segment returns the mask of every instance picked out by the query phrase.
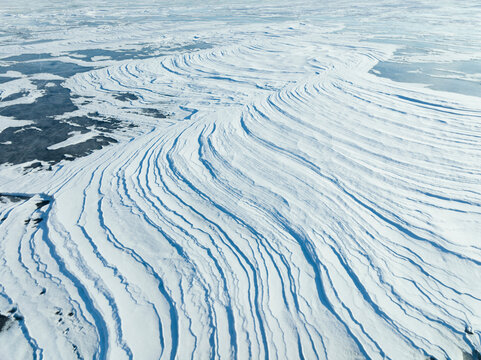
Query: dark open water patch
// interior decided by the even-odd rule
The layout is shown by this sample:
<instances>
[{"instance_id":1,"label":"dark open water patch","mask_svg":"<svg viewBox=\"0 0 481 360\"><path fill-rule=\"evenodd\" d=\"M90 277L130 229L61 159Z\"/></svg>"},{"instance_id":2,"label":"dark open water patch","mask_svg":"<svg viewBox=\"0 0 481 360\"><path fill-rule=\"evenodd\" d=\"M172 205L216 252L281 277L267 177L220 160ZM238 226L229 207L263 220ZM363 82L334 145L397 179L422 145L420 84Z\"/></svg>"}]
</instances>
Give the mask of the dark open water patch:
<instances>
[{"instance_id":1,"label":"dark open water patch","mask_svg":"<svg viewBox=\"0 0 481 360\"><path fill-rule=\"evenodd\" d=\"M142 111L143 113L148 115L152 117L162 119L167 117L167 115L165 113L158 109L154 108L146 108L142 109Z\"/></svg>"},{"instance_id":2,"label":"dark open water patch","mask_svg":"<svg viewBox=\"0 0 481 360\"><path fill-rule=\"evenodd\" d=\"M6 61L16 61L14 62L27 61L38 60L51 58L53 57L52 55L48 53L43 53L35 54L27 53L29 54L24 54L6 57L1 59L1 60Z\"/></svg>"},{"instance_id":3,"label":"dark open water patch","mask_svg":"<svg viewBox=\"0 0 481 360\"><path fill-rule=\"evenodd\" d=\"M150 46L145 46L139 49L118 49L114 50L104 49L92 49L78 50L68 53L74 57L80 56L83 61L92 62L95 57L107 57L111 60L119 61L133 59L143 59L158 56L166 55L173 52L184 51L191 51L212 48L211 44L200 41L197 41L192 44L171 48L165 48L149 45Z\"/></svg>"},{"instance_id":4,"label":"dark open water patch","mask_svg":"<svg viewBox=\"0 0 481 360\"><path fill-rule=\"evenodd\" d=\"M120 121L112 118L106 118L97 113L91 113L84 116L73 116L66 119L58 120L54 117L78 110L77 106L72 102L70 90L64 87L62 81L31 80L38 89L43 91L44 95L31 104L16 104L0 108L0 115L19 120L29 120L34 123L18 127L10 127L3 130L0 134L0 163L19 164L36 160L29 168L41 167L40 161L54 164L62 160L71 160L77 157L86 155L109 144L117 142L114 138L106 135L114 130L127 126ZM71 132L79 132L84 134L93 130L100 134L81 143L71 145L51 150L47 148L71 138Z\"/></svg>"},{"instance_id":5,"label":"dark open water patch","mask_svg":"<svg viewBox=\"0 0 481 360\"><path fill-rule=\"evenodd\" d=\"M3 102L16 100L18 99L28 95L28 92L24 91L20 91L22 92L15 93L10 95L6 97L1 100L0 101L5 101Z\"/></svg>"},{"instance_id":6,"label":"dark open water patch","mask_svg":"<svg viewBox=\"0 0 481 360\"><path fill-rule=\"evenodd\" d=\"M55 116L78 110L78 107L72 102L69 89L62 86L63 81L59 80L50 81L42 80L32 80L32 83L37 86L38 89L43 91L44 95L31 104L16 104L0 108L0 115L14 118L18 120L32 120L36 122L41 122Z\"/></svg>"},{"instance_id":7,"label":"dark open water patch","mask_svg":"<svg viewBox=\"0 0 481 360\"><path fill-rule=\"evenodd\" d=\"M136 126L110 117L104 117L96 112L81 116L64 116L80 109L71 99L79 97L71 94L70 90L64 86L64 80L32 80L31 75L46 73L66 78L98 68L98 66L84 66L60 60L48 52L40 54L25 54L9 56L1 59L3 63L0 67L0 84L6 83L16 78L6 74L10 71L20 73L30 78L30 82L43 94L31 104L14 104L0 107L0 115L15 120L28 120L31 124L15 127L9 127L0 132L0 164L17 164L30 163L25 169L48 168L63 160L70 160L87 154L117 141L109 134L118 129ZM108 57L113 60L135 59L159 56L160 47L146 46L141 49L110 50L98 49L80 50L68 53L72 58L80 56L83 61L92 61L95 56ZM70 139L73 133L84 134L94 132L93 136L82 142L60 147L51 147ZM203 42L196 43L172 49L165 49L171 51L190 51L212 47L211 45ZM139 100L137 94L126 92L112 94L115 99L125 102ZM160 110L152 108L139 110L145 115L160 119L168 116ZM11 101L30 95L23 90L5 97L1 102ZM79 104L86 104L92 100L83 96ZM56 119L61 116L62 120Z\"/></svg>"},{"instance_id":8,"label":"dark open water patch","mask_svg":"<svg viewBox=\"0 0 481 360\"><path fill-rule=\"evenodd\" d=\"M26 75L30 75L42 73L47 73L63 77L69 77L74 75L78 73L89 71L93 69L93 67L80 66L74 63L65 62L57 60L42 60L40 61L33 61L17 62L8 65L0 66L0 73L5 73L9 71L14 71L19 72Z\"/></svg>"},{"instance_id":9,"label":"dark open water patch","mask_svg":"<svg viewBox=\"0 0 481 360\"><path fill-rule=\"evenodd\" d=\"M68 124L60 122L56 125L38 126L25 129L19 133L15 133L16 128L9 128L0 134L0 139L8 138L11 143L0 145L0 163L19 164L39 160L26 167L26 169L42 168L42 161L52 164L58 163L62 160L72 160L75 158L87 155L109 144L117 142L114 138L104 135L98 135L86 141L76 144L66 146L56 149L47 149L53 145L69 139L71 131L77 130ZM47 132L51 126L55 127L55 131ZM86 133L85 129L82 133Z\"/></svg>"},{"instance_id":10,"label":"dark open water patch","mask_svg":"<svg viewBox=\"0 0 481 360\"><path fill-rule=\"evenodd\" d=\"M18 202L30 199L32 197L29 195L20 194L0 193L0 203L11 202Z\"/></svg>"},{"instance_id":11,"label":"dark open water patch","mask_svg":"<svg viewBox=\"0 0 481 360\"><path fill-rule=\"evenodd\" d=\"M15 79L17 78L10 77L0 76L0 84L2 84L10 81Z\"/></svg>"},{"instance_id":12,"label":"dark open water patch","mask_svg":"<svg viewBox=\"0 0 481 360\"><path fill-rule=\"evenodd\" d=\"M8 322L10 318L7 316L0 314L0 332L2 331Z\"/></svg>"},{"instance_id":13,"label":"dark open water patch","mask_svg":"<svg viewBox=\"0 0 481 360\"><path fill-rule=\"evenodd\" d=\"M138 100L138 96L132 93L128 93L122 93L114 94L114 98L121 101L131 101Z\"/></svg>"}]
</instances>

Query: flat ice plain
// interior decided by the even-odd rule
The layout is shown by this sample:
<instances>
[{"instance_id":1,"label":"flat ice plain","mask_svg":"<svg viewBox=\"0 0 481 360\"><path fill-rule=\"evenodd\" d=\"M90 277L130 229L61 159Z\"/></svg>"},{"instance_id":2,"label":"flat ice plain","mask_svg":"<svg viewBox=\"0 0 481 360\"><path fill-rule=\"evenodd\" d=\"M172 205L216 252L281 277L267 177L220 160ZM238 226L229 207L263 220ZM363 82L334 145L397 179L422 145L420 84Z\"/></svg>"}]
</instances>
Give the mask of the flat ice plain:
<instances>
[{"instance_id":1,"label":"flat ice plain","mask_svg":"<svg viewBox=\"0 0 481 360\"><path fill-rule=\"evenodd\" d=\"M19 0L0 3L0 359L478 359L481 343L481 9L479 1L206 1L96 1Z\"/></svg>"}]
</instances>

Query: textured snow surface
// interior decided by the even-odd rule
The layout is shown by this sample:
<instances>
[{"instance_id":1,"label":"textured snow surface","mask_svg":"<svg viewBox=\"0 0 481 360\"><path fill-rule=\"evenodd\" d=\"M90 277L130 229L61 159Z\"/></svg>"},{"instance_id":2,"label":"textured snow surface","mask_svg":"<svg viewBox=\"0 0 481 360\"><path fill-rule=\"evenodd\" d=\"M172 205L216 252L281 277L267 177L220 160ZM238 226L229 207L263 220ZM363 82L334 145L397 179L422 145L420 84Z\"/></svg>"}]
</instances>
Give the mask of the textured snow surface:
<instances>
[{"instance_id":1,"label":"textured snow surface","mask_svg":"<svg viewBox=\"0 0 481 360\"><path fill-rule=\"evenodd\" d=\"M480 8L477 2L429 1L253 2L197 5L171 2L105 3L100 2L20 1L14 6L0 5L0 50L2 57L33 53L79 51L78 64L85 65L88 49L111 49L104 55L95 51L89 59L98 67L66 78L64 85L75 95L95 99L89 109L107 117L129 119L138 126L135 133L88 156L54 166L52 171L21 172L16 166L0 165L0 313L10 318L0 332L0 357L11 359L299 359L466 359L481 348L481 99L458 91L438 91L426 84L396 82L369 71L378 63L391 60L436 63L481 60ZM140 49L157 44L162 49L150 56L114 58L123 48ZM156 108L171 115L156 121L138 114L143 108ZM136 94L121 106L112 99L112 93Z\"/></svg>"}]
</instances>

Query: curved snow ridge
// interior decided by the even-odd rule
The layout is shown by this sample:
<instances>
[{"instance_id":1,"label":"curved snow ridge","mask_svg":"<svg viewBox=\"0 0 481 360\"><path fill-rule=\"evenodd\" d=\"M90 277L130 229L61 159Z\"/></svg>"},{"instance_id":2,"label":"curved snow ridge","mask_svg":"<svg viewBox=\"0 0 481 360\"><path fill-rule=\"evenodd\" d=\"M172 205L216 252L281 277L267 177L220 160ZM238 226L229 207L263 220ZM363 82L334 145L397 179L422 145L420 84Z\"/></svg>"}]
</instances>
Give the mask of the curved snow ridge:
<instances>
[{"instance_id":1,"label":"curved snow ridge","mask_svg":"<svg viewBox=\"0 0 481 360\"><path fill-rule=\"evenodd\" d=\"M252 98L258 96L264 96L282 88L288 84L306 80L313 75L335 70L342 72L350 72L354 69L367 71L380 59L387 58L396 48L391 45L377 45L369 46L357 39L357 46L352 46L352 40L347 43L345 39L328 33L328 29L307 26L302 30L278 27L275 38L271 32L253 36L249 33L234 44L181 54L143 60L128 61L117 67L109 67L99 70L77 75L67 81L67 86L75 92L86 95L94 95L101 98L113 91L131 91L139 97L141 104L158 103L160 98L164 102L173 102L177 108L180 104L195 106L197 110L216 104L224 106L242 106Z\"/></svg>"},{"instance_id":2,"label":"curved snow ridge","mask_svg":"<svg viewBox=\"0 0 481 360\"><path fill-rule=\"evenodd\" d=\"M134 139L95 153L36 181L53 201L38 210L33 200L1 208L1 217L2 292L19 304L37 359L74 350L82 358L108 359L261 358L353 359L460 358L463 351L481 350L481 286L479 280L481 252L477 239L481 224L480 148L481 108L471 97L435 92L418 86L388 82L368 73L378 60L390 55L394 47L324 34L312 27L307 30L279 29L279 37L259 34L233 45L171 56L131 62L74 76L67 84L75 93L107 98L111 92L128 91L137 94L139 108L157 102L167 94L176 122L156 124L152 130ZM115 115L119 108L107 102L102 111ZM25 225L23 220L42 216L42 222ZM65 315L58 320L57 308Z\"/></svg>"}]
</instances>

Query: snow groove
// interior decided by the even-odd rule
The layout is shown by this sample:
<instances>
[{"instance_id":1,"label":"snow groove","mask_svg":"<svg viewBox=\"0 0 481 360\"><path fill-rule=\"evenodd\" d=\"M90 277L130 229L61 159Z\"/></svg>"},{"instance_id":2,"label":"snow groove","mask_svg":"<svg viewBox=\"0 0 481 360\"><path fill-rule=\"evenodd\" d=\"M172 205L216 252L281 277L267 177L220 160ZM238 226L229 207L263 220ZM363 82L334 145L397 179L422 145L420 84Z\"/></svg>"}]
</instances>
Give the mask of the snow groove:
<instances>
[{"instance_id":1,"label":"snow groove","mask_svg":"<svg viewBox=\"0 0 481 360\"><path fill-rule=\"evenodd\" d=\"M481 351L481 247L478 243L481 226L481 103L476 98L390 81L368 72L379 62L392 56L395 47L312 24L284 23L246 27L235 42L206 49L124 62L73 76L65 84L74 94L106 100L101 111L115 117L123 112L108 98L111 93L126 92L138 95L138 106L149 106L168 94L169 120L141 123L146 130L138 136L58 167L53 173L35 175L35 196L0 206L0 296L9 304L17 304L25 320L20 325L33 359L54 358L58 354L86 359L218 359L305 359L427 359L461 359L463 352ZM27 174L17 183L4 181L3 189L26 189L34 175ZM43 198L48 204L36 207Z\"/></svg>"}]
</instances>

